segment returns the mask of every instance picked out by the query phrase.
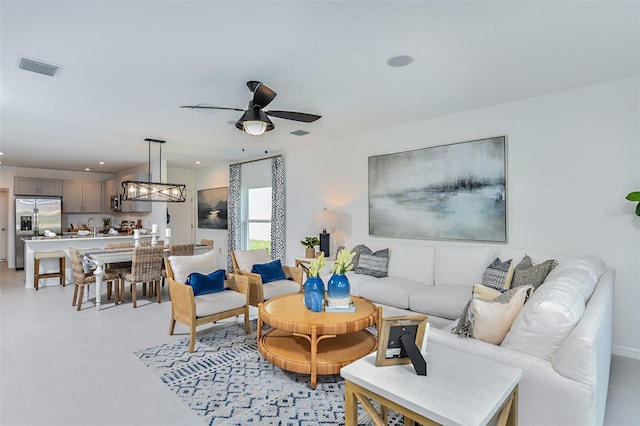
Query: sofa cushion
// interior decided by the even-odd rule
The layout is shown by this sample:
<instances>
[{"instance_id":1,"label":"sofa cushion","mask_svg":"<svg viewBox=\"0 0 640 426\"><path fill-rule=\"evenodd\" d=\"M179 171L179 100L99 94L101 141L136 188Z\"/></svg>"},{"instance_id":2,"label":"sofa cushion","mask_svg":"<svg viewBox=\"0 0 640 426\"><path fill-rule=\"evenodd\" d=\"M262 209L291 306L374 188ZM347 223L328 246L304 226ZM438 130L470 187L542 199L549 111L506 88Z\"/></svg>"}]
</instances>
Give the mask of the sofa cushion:
<instances>
[{"instance_id":1,"label":"sofa cushion","mask_svg":"<svg viewBox=\"0 0 640 426\"><path fill-rule=\"evenodd\" d=\"M202 317L227 311L233 309L244 307L246 304L246 295L235 291L230 290L216 293L210 293L195 297L196 313L196 317Z\"/></svg>"},{"instance_id":2,"label":"sofa cushion","mask_svg":"<svg viewBox=\"0 0 640 426\"><path fill-rule=\"evenodd\" d=\"M530 286L524 286L508 290L492 299L486 300L472 297L464 308L457 326L453 329L452 333L467 337L472 337L493 344L500 344L509 330L514 320L524 305Z\"/></svg>"},{"instance_id":3,"label":"sofa cushion","mask_svg":"<svg viewBox=\"0 0 640 426\"><path fill-rule=\"evenodd\" d=\"M513 275L513 262L511 259L503 262L497 257L490 265L488 265L483 275L482 285L501 291L506 290L510 288Z\"/></svg>"},{"instance_id":4,"label":"sofa cushion","mask_svg":"<svg viewBox=\"0 0 640 426\"><path fill-rule=\"evenodd\" d=\"M580 290L585 301L588 301L595 288L596 284L604 272L605 268L604 261L593 255L587 255L578 258L570 259L561 263L549 273L546 280L553 281L560 281L577 286Z\"/></svg>"},{"instance_id":5,"label":"sofa cushion","mask_svg":"<svg viewBox=\"0 0 640 426\"><path fill-rule=\"evenodd\" d=\"M463 308L468 301L472 294L472 290L466 286L426 286L409 297L409 307L412 311L445 318L451 320L458 318Z\"/></svg>"},{"instance_id":6,"label":"sofa cushion","mask_svg":"<svg viewBox=\"0 0 640 426\"><path fill-rule=\"evenodd\" d=\"M435 247L405 244L394 244L390 247L389 254L388 275L393 276L420 281L428 285L434 285L434 263Z\"/></svg>"},{"instance_id":7,"label":"sofa cushion","mask_svg":"<svg viewBox=\"0 0 640 426\"><path fill-rule=\"evenodd\" d=\"M387 275L387 267L389 255L389 250L385 249L377 251L374 253L366 247L362 247L360 251L358 263L355 269L355 274L360 274L369 275L377 278L386 277Z\"/></svg>"},{"instance_id":8,"label":"sofa cushion","mask_svg":"<svg viewBox=\"0 0 640 426\"><path fill-rule=\"evenodd\" d=\"M585 308L584 298L580 289L562 282L548 281L534 292L516 319L501 345L505 347L532 355L549 361L553 355L583 315Z\"/></svg>"},{"instance_id":9,"label":"sofa cushion","mask_svg":"<svg viewBox=\"0 0 640 426\"><path fill-rule=\"evenodd\" d=\"M545 280L548 274L555 268L558 263L557 261L553 259L545 260L544 262L534 265L531 258L527 255L525 255L515 268L511 285L513 287L532 285L535 291Z\"/></svg>"},{"instance_id":10,"label":"sofa cushion","mask_svg":"<svg viewBox=\"0 0 640 426\"><path fill-rule=\"evenodd\" d=\"M181 283L185 283L189 274L195 272L206 274L216 270L216 263L215 252L212 250L201 255L185 256L169 256L169 260L174 276L175 281Z\"/></svg>"},{"instance_id":11,"label":"sofa cushion","mask_svg":"<svg viewBox=\"0 0 640 426\"><path fill-rule=\"evenodd\" d=\"M490 247L437 247L435 253L435 262L434 269L436 286L443 285L461 285L471 287L473 284L481 282L487 265L495 259L495 255L494 250Z\"/></svg>"},{"instance_id":12,"label":"sofa cushion","mask_svg":"<svg viewBox=\"0 0 640 426\"><path fill-rule=\"evenodd\" d=\"M359 295L375 303L380 303L402 309L409 309L409 296L419 291L425 287L423 283L414 280L410 280L398 277L385 277L383 278L372 279L365 282L361 283L359 290Z\"/></svg>"}]
</instances>

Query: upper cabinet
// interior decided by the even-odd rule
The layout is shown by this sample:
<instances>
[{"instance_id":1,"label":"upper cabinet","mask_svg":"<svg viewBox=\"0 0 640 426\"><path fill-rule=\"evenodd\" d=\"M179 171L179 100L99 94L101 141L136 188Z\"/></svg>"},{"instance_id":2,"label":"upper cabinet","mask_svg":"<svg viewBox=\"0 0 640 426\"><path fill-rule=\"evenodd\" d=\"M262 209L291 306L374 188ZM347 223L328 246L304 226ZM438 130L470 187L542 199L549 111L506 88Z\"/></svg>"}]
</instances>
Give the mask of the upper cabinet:
<instances>
[{"instance_id":1,"label":"upper cabinet","mask_svg":"<svg viewBox=\"0 0 640 426\"><path fill-rule=\"evenodd\" d=\"M108 213L113 213L111 206L111 197L119 194L120 190L120 181L115 179L103 182L103 212Z\"/></svg>"},{"instance_id":2,"label":"upper cabinet","mask_svg":"<svg viewBox=\"0 0 640 426\"><path fill-rule=\"evenodd\" d=\"M14 195L57 196L62 195L62 189L61 180L44 178L20 177L14 177Z\"/></svg>"},{"instance_id":3,"label":"upper cabinet","mask_svg":"<svg viewBox=\"0 0 640 426\"><path fill-rule=\"evenodd\" d=\"M87 181L65 180L63 183L63 213L90 213L102 211L102 182L98 181Z\"/></svg>"}]
</instances>

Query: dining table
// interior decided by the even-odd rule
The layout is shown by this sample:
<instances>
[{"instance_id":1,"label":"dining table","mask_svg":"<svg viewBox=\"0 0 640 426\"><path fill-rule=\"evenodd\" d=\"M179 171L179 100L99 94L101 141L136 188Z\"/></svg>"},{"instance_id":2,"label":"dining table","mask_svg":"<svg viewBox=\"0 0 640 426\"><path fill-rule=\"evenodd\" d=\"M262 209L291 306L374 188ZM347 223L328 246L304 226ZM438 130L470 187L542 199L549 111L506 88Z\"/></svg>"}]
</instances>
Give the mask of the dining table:
<instances>
[{"instance_id":1,"label":"dining table","mask_svg":"<svg viewBox=\"0 0 640 426\"><path fill-rule=\"evenodd\" d=\"M84 260L95 266L94 274L96 278L96 293L95 302L96 310L100 310L102 302L101 298L103 278L105 271L105 264L132 261L134 249L132 246L131 248L102 249L90 249L82 250ZM195 254L202 254L215 248L207 245L195 244ZM163 256L165 257L169 255L170 246L163 246ZM87 291L85 296L87 301L89 298L89 291Z\"/></svg>"}]
</instances>

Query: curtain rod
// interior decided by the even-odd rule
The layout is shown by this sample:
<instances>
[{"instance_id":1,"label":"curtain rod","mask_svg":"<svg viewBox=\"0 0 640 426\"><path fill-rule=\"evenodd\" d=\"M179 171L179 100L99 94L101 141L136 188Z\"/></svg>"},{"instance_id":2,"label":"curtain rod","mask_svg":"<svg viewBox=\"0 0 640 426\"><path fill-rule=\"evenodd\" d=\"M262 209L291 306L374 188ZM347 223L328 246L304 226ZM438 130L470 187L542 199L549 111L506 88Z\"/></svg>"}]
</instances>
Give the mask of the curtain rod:
<instances>
[{"instance_id":1,"label":"curtain rod","mask_svg":"<svg viewBox=\"0 0 640 426\"><path fill-rule=\"evenodd\" d=\"M266 160L281 157L283 157L282 153L278 155L276 155L252 160L241 162L230 164L230 166L240 165L254 162Z\"/></svg>"}]
</instances>

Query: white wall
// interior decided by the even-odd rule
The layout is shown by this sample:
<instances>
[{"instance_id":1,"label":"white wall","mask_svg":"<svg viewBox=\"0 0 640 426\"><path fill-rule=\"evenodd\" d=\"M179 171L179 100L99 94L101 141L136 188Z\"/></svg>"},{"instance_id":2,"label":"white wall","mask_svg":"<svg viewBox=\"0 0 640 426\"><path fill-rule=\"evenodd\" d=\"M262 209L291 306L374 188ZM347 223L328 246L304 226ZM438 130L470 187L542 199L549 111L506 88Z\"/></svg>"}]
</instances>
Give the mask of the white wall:
<instances>
[{"instance_id":1,"label":"white wall","mask_svg":"<svg viewBox=\"0 0 640 426\"><path fill-rule=\"evenodd\" d=\"M346 238L368 238L368 205L367 156L503 135L507 136L508 160L508 245L537 251L575 255L592 252L616 270L614 349L616 353L640 358L640 310L636 308L640 300L640 218L633 215L634 204L623 199L629 191L640 190L640 176L638 162L640 157L639 104L640 83L638 78L630 78L443 117L335 142L329 145L311 145L291 151L285 154L287 211L287 264L304 252L299 239L320 232L312 224L312 211L326 207L340 211L340 228L332 233L332 242L341 243ZM454 244L440 241L423 241L424 244Z\"/></svg>"}]
</instances>

